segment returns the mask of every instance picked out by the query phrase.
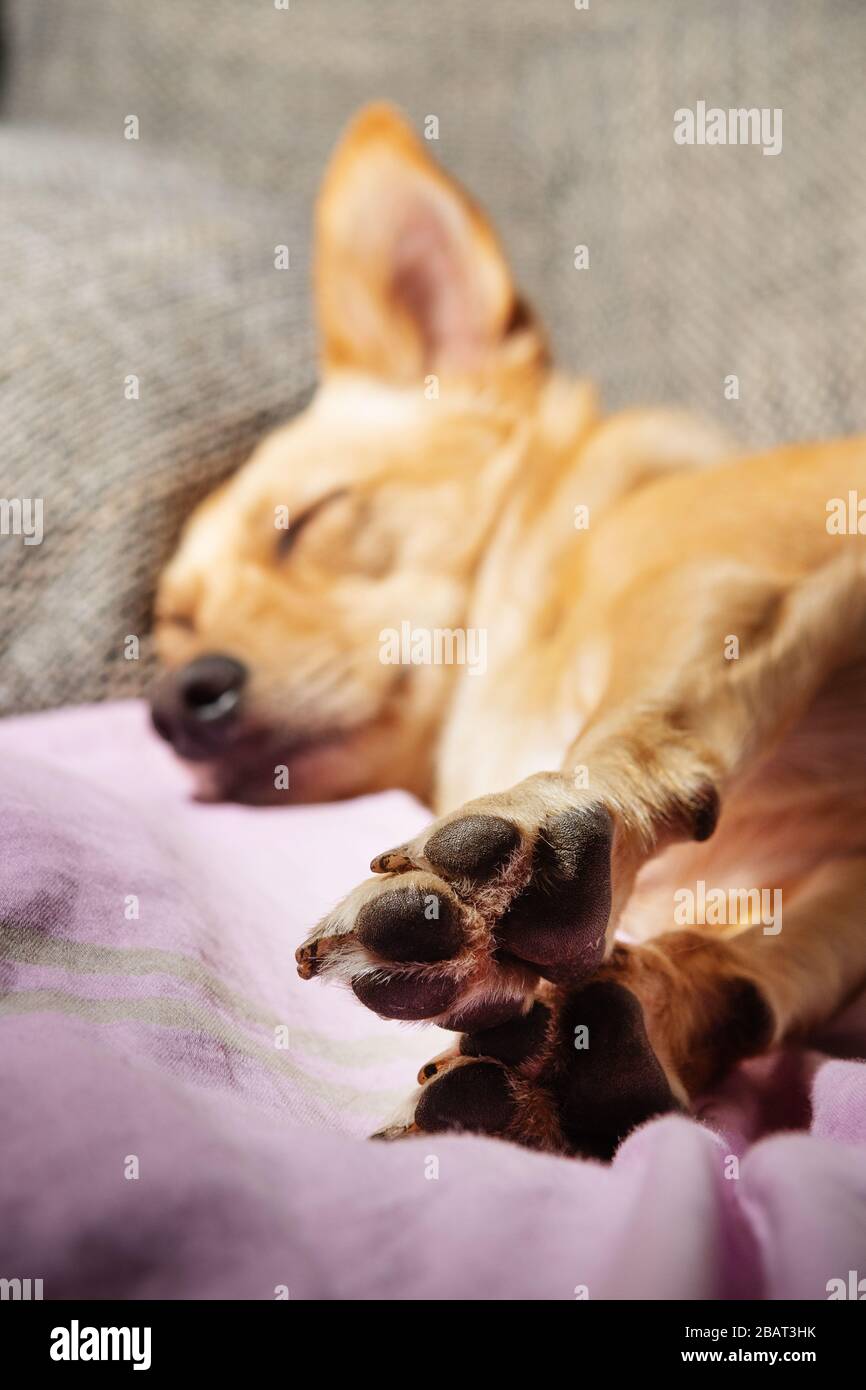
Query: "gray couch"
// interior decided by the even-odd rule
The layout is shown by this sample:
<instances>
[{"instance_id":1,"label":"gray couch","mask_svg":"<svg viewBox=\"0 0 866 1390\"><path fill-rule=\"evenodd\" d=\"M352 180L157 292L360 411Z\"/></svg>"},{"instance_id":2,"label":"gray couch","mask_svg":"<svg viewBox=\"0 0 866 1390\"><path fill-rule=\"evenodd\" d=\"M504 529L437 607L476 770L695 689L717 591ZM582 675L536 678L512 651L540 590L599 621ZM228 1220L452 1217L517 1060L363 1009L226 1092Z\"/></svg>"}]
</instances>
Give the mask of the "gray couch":
<instances>
[{"instance_id":1,"label":"gray couch","mask_svg":"<svg viewBox=\"0 0 866 1390\"><path fill-rule=\"evenodd\" d=\"M561 362L598 380L608 403L677 401L718 419L744 444L863 430L866 425L866 11L861 0L592 0L588 12L559 0L292 0L288 11L254 0L5 0L5 67L0 145L0 267L5 311L0 392L3 432L2 497L43 497L46 535L40 547L0 536L0 704L6 712L141 691L151 674L146 640L141 662L123 659L123 637L148 630L154 578L193 502L237 464L264 430L299 407L315 384L315 344L308 299L311 202L328 150L352 110L371 97L391 97L420 128L429 113L440 119L439 155L493 212L526 291L547 319ZM680 148L672 139L673 111L702 99L713 105L782 107L785 148L775 159L754 148ZM274 271L273 247L291 246L292 270ZM740 378L740 400L725 401L722 380L731 372ZM573 269L576 243L590 246L590 270ZM124 117L139 117L140 140L124 139ZM139 380L139 400L125 399L125 380Z\"/></svg>"}]
</instances>

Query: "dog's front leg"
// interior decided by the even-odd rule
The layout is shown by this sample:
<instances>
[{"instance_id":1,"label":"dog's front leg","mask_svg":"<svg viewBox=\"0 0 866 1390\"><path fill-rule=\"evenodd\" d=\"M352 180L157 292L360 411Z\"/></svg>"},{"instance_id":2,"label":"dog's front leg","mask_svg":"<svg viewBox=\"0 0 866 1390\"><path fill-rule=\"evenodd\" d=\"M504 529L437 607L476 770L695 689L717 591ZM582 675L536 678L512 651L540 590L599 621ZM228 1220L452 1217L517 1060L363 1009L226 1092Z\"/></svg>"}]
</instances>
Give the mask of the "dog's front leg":
<instances>
[{"instance_id":1,"label":"dog's front leg","mask_svg":"<svg viewBox=\"0 0 866 1390\"><path fill-rule=\"evenodd\" d=\"M619 809L619 798L579 787L571 775L550 772L525 779L508 792L471 802L406 844L380 855L372 864L381 876L360 886L316 930L297 954L301 975L323 974L347 980L360 1000L386 1018L430 1020L464 1035L457 1044L422 1070L419 1091L408 1100L404 1116L386 1132L387 1136L458 1129L494 1134L548 1150L608 1157L625 1134L649 1117L685 1106L688 1098L675 1064L661 1061L644 1019L659 1020L655 996L668 977L636 963L645 959L620 947L608 961L615 914L627 898L636 863L650 852L650 842ZM684 816L675 825L694 834L694 824Z\"/></svg>"},{"instance_id":2,"label":"dog's front leg","mask_svg":"<svg viewBox=\"0 0 866 1390\"><path fill-rule=\"evenodd\" d=\"M459 1032L491 1027L525 1013L541 979L570 984L588 978L604 958L611 901L611 848L615 831L614 820L603 804L576 791L569 779L556 772L529 777L507 792L471 801L412 840L378 856L372 866L379 876L356 888L314 931L297 955L301 975L322 974L346 978L361 1001L385 1018L428 1019Z\"/></svg>"},{"instance_id":3,"label":"dog's front leg","mask_svg":"<svg viewBox=\"0 0 866 1390\"><path fill-rule=\"evenodd\" d=\"M687 1018L685 1049L693 1048L702 1022L736 1030L736 1011L706 1013L715 980L746 979L770 1005L776 1022L766 1036L778 1036L778 1008L747 961L729 961L719 942L701 953L706 989L693 990L687 972L673 972L680 983L677 1009L655 1007L666 970L624 970L631 956L610 957L615 927L641 865L675 840L708 838L734 781L789 731L836 668L866 654L866 590L862 564L844 560L786 589L759 581L743 589L755 641L740 663L726 667L716 649L690 650L680 666L642 674L640 689L660 692L654 697L625 691L598 712L568 754L562 772L531 775L504 793L471 801L412 840L372 861L379 876L360 886L313 933L297 954L301 975L330 974L347 980L360 1000L385 1018L430 1020L474 1038L504 1029L509 1048L526 1027L538 1029L538 1007L550 1010L543 1033L571 1024L564 1001L576 998L610 1034L608 1055L619 1057L615 1077L609 1068L596 1071L593 1092L603 1117L605 1088L630 1096L624 1112L632 1118L683 1102L699 1082L684 1075L671 1020ZM457 1107L476 1117L463 1125L500 1132L504 1113L502 1061L494 1053L469 1075L465 1054L450 1060L451 1087L470 1088ZM542 1106L531 1123L527 1142L562 1144ZM548 1066L551 1054L542 1047L525 1065ZM758 1027L748 1030L748 1049L765 1040ZM716 1001L736 1003L741 996L724 989ZM434 1119L443 1128L452 1105ZM559 1032L551 1055L563 1055ZM855 941L844 948L855 956L862 947ZM833 957L837 942L822 946Z\"/></svg>"},{"instance_id":4,"label":"dog's front leg","mask_svg":"<svg viewBox=\"0 0 866 1390\"><path fill-rule=\"evenodd\" d=\"M726 663L715 646L685 651L677 668L662 651L662 670L636 671L637 694L627 687L602 707L565 758L563 771L530 775L508 791L470 800L407 843L377 856L372 865L378 876L355 889L313 932L297 954L301 974L329 973L347 979L362 1002L386 1018L427 1019L461 1032L493 1025L525 1012L540 979L574 988L592 975L610 951L617 922L641 865L673 841L708 838L730 786L796 722L836 667L852 657L852 643L866 656L866 584L863 564L843 560L788 588L755 580L724 593L732 620L740 604L757 636L738 663Z\"/></svg>"},{"instance_id":5,"label":"dog's front leg","mask_svg":"<svg viewBox=\"0 0 866 1390\"><path fill-rule=\"evenodd\" d=\"M866 856L835 860L814 871L801 886L779 932L768 934L760 923L724 940L705 930L670 931L641 946L618 945L590 982L575 988L542 984L529 1013L501 1025L468 1033L420 1070L418 1090L408 1100L402 1122L383 1132L382 1137L464 1130L491 1134L533 1147L594 1158L609 1158L632 1129L654 1116L685 1108L735 1064L788 1037L806 1035L835 1011L866 978L866 942L862 918L866 886Z\"/></svg>"}]
</instances>

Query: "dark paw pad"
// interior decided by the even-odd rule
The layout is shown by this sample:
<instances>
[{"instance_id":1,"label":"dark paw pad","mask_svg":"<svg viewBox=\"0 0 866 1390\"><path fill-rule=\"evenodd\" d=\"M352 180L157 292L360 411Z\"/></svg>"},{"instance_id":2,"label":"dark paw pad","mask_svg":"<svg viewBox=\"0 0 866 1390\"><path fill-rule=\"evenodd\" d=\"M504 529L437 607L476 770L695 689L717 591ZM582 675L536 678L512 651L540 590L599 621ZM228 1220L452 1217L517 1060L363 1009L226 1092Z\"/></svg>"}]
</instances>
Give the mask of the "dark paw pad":
<instances>
[{"instance_id":1,"label":"dark paw pad","mask_svg":"<svg viewBox=\"0 0 866 1390\"><path fill-rule=\"evenodd\" d=\"M569 811L551 819L544 827L536 844L531 881L500 921L496 934L497 941L511 954L536 966L541 974L551 980L564 982L589 975L600 963L604 955L605 935L611 904L610 854L613 832L611 817L603 807L585 811Z\"/></svg>"},{"instance_id":2,"label":"dark paw pad","mask_svg":"<svg viewBox=\"0 0 866 1390\"><path fill-rule=\"evenodd\" d=\"M537 1002L527 1014L506 1023L469 1034L461 1039L460 1052L464 1055L493 1058L512 1065L516 1065L540 1052L545 1040L551 1011L544 1005Z\"/></svg>"},{"instance_id":3,"label":"dark paw pad","mask_svg":"<svg viewBox=\"0 0 866 1390\"><path fill-rule=\"evenodd\" d=\"M454 1067L437 1080L429 1083L423 1091L415 1112L415 1124L423 1130L430 1132L461 1130L495 1135L503 1133L514 1119L517 1111L516 1103L504 1068L493 1062L480 1061Z\"/></svg>"},{"instance_id":4,"label":"dark paw pad","mask_svg":"<svg viewBox=\"0 0 866 1390\"><path fill-rule=\"evenodd\" d=\"M412 1021L434 1018L452 1005L459 991L458 982L445 975L430 977L407 972L382 978L376 975L362 975L352 983L352 989L361 1003L384 1018Z\"/></svg>"},{"instance_id":5,"label":"dark paw pad","mask_svg":"<svg viewBox=\"0 0 866 1390\"><path fill-rule=\"evenodd\" d=\"M487 878L503 867L521 842L520 832L514 824L501 817L489 815L469 815L448 823L433 834L425 845L424 852L428 861L449 876L463 876L475 879Z\"/></svg>"},{"instance_id":6,"label":"dark paw pad","mask_svg":"<svg viewBox=\"0 0 866 1390\"><path fill-rule=\"evenodd\" d=\"M649 1043L639 1000L628 989L614 982L599 981L573 994L566 1002L559 1017L559 1042L552 1086L558 1105L563 1134L577 1151L605 1158L611 1158L622 1138L650 1117L679 1109L662 1068Z\"/></svg>"},{"instance_id":7,"label":"dark paw pad","mask_svg":"<svg viewBox=\"0 0 866 1390\"><path fill-rule=\"evenodd\" d=\"M378 896L362 906L357 917L355 935L364 947L386 960L428 963L450 958L459 951L463 939L456 906L442 893L424 893L418 885L412 884Z\"/></svg>"}]
</instances>

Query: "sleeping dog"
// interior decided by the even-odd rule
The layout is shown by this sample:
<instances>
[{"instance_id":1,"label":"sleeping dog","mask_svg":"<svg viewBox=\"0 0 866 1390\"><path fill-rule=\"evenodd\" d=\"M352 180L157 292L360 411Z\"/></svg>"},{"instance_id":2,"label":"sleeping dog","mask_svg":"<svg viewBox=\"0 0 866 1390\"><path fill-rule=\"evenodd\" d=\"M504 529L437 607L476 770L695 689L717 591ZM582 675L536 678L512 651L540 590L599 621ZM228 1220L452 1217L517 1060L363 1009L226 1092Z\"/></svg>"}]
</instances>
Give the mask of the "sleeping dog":
<instances>
[{"instance_id":1,"label":"sleeping dog","mask_svg":"<svg viewBox=\"0 0 866 1390\"><path fill-rule=\"evenodd\" d=\"M432 806L439 817L419 836L376 856L371 877L339 904L296 952L300 973L346 980L362 1003L388 1019L433 1021L461 1036L425 1069L394 1133L470 1128L560 1152L605 1156L642 1119L687 1104L733 1063L825 1021L866 978L866 538L831 519L866 483L866 441L815 444L734 460L711 431L664 409L600 418L591 389L552 370L541 329L516 291L498 241L483 215L388 106L362 111L334 154L317 207L315 284L322 343L322 385L304 414L265 440L246 465L193 513L158 589L155 631L168 672L154 698L153 721L214 797L311 800L403 786Z\"/></svg>"}]
</instances>

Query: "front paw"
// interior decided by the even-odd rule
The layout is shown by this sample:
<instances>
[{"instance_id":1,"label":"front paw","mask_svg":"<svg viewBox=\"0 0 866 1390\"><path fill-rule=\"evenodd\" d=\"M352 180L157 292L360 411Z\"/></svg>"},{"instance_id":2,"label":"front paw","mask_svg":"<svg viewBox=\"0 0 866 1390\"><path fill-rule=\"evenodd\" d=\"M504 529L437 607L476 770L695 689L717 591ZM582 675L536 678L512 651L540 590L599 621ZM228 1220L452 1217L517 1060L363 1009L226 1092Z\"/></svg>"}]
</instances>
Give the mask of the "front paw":
<instances>
[{"instance_id":1,"label":"front paw","mask_svg":"<svg viewBox=\"0 0 866 1390\"><path fill-rule=\"evenodd\" d=\"M597 980L576 990L553 989L520 1017L505 1024L464 1036L457 1046L422 1069L410 1124L383 1132L382 1138L416 1133L471 1132L506 1138L523 1145L574 1156L609 1160L628 1133L652 1117L681 1109L647 1035L640 1002L630 990L613 980Z\"/></svg>"},{"instance_id":2,"label":"front paw","mask_svg":"<svg viewBox=\"0 0 866 1390\"><path fill-rule=\"evenodd\" d=\"M371 867L382 875L359 886L319 925L297 953L299 972L305 978L321 973L347 979L360 1001L384 1017L408 1020L428 1019L460 1032L494 1026L521 1013L541 979L573 985L589 977L603 960L611 899L612 816L601 803L576 806L561 778L531 778L503 796L482 798L434 824L414 840L378 856Z\"/></svg>"}]
</instances>

